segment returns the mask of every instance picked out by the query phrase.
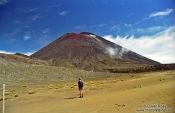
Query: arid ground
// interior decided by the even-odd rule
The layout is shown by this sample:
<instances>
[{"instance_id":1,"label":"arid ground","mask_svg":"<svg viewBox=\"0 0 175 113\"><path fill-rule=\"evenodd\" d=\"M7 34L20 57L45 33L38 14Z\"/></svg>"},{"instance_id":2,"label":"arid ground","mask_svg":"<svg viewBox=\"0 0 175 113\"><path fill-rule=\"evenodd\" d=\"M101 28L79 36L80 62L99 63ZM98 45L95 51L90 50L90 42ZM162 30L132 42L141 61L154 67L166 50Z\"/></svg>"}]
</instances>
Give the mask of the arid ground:
<instances>
[{"instance_id":1,"label":"arid ground","mask_svg":"<svg viewBox=\"0 0 175 113\"><path fill-rule=\"evenodd\" d=\"M84 98L78 98L77 82L76 80L64 82L65 81L59 82L48 83L36 84L31 84L29 85L23 84L16 86L7 86L6 95L5 108L5 113L133 113L137 112L152 113L154 112L159 113L171 113L175 112L175 71L166 71L162 72L154 72L134 74L126 74L122 76L115 76L100 78L94 79L96 78L88 79L84 78L85 85L84 92ZM0 109L2 109L1 105Z\"/></svg>"}]
</instances>

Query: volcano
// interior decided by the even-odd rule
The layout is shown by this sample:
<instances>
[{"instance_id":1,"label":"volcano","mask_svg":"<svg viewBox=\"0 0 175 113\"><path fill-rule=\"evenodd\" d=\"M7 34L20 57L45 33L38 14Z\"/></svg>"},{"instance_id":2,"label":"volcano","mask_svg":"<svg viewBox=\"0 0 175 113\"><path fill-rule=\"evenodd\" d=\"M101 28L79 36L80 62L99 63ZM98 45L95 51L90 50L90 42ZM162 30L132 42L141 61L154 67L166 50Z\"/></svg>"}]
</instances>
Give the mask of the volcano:
<instances>
[{"instance_id":1,"label":"volcano","mask_svg":"<svg viewBox=\"0 0 175 113\"><path fill-rule=\"evenodd\" d=\"M80 33L68 33L60 37L45 47L41 49L32 55L30 56L35 57L43 60L47 60L51 66L52 65L66 67L74 68L78 68L86 70L94 70L99 71L111 68L126 68L143 66L148 65L152 65L159 64L159 62L154 61L150 59L138 54L123 47L107 40L99 36L92 33L86 32L82 32Z\"/></svg>"}]
</instances>

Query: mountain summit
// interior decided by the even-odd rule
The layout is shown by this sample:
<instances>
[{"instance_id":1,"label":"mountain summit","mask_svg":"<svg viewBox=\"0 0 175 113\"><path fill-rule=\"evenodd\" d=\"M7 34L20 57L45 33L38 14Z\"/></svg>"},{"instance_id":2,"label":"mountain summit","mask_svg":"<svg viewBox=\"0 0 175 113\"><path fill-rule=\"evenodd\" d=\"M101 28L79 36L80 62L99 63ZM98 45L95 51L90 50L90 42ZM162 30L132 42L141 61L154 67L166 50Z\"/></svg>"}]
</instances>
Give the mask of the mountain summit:
<instances>
[{"instance_id":1,"label":"mountain summit","mask_svg":"<svg viewBox=\"0 0 175 113\"><path fill-rule=\"evenodd\" d=\"M92 33L86 32L82 32L80 33L68 33L62 36L48 45L32 55L32 57L35 57L40 59L49 61L50 64L58 66L69 67L79 68L87 70L104 70L110 68L124 68L132 66L146 65L159 64L158 62L152 60L140 55L125 48L121 46L111 42L99 36Z\"/></svg>"}]
</instances>

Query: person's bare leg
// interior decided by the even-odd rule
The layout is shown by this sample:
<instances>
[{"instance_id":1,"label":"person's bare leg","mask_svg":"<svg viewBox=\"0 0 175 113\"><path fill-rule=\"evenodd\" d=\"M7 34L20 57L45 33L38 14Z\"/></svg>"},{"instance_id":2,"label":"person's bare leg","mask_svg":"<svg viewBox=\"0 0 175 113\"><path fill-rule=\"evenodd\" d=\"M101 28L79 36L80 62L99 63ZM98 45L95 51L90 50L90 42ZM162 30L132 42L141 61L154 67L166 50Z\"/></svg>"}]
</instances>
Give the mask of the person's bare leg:
<instances>
[{"instance_id":1,"label":"person's bare leg","mask_svg":"<svg viewBox=\"0 0 175 113\"><path fill-rule=\"evenodd\" d=\"M81 96L83 99L83 90Z\"/></svg>"},{"instance_id":2,"label":"person's bare leg","mask_svg":"<svg viewBox=\"0 0 175 113\"><path fill-rule=\"evenodd\" d=\"M80 97L81 99L81 95L82 91L80 89Z\"/></svg>"}]
</instances>

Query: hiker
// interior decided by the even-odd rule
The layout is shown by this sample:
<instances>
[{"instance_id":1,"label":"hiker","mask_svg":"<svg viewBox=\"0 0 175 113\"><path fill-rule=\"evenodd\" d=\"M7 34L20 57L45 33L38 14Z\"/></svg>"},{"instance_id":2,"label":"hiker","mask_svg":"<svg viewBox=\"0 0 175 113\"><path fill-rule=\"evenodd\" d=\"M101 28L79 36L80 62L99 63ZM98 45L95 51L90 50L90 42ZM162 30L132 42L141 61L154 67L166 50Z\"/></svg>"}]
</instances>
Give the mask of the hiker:
<instances>
[{"instance_id":1,"label":"hiker","mask_svg":"<svg viewBox=\"0 0 175 113\"><path fill-rule=\"evenodd\" d=\"M83 98L83 85L84 85L82 80L83 79L79 78L78 83L78 88L80 92L80 98Z\"/></svg>"}]
</instances>

